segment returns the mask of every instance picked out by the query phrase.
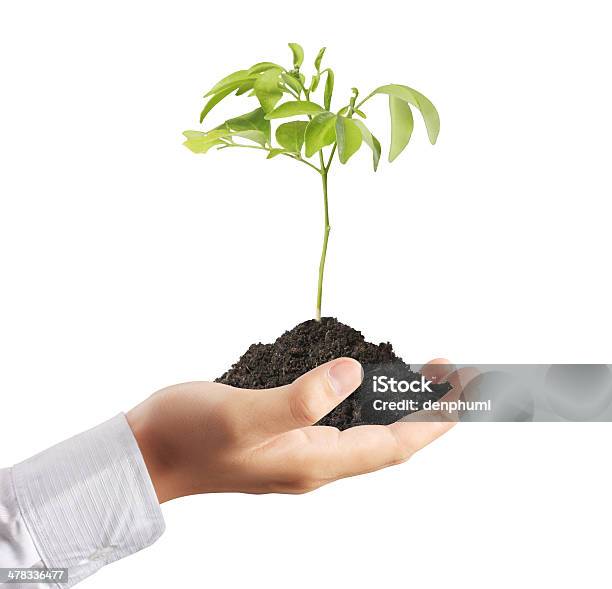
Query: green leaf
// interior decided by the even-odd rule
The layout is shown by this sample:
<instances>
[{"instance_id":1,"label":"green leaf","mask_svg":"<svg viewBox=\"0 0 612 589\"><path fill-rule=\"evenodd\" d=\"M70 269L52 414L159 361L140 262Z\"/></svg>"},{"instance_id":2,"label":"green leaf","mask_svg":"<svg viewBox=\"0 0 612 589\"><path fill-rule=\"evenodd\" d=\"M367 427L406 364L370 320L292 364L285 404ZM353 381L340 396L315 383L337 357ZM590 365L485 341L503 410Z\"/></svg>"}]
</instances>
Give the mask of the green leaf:
<instances>
[{"instance_id":1,"label":"green leaf","mask_svg":"<svg viewBox=\"0 0 612 589\"><path fill-rule=\"evenodd\" d=\"M290 101L284 103L277 107L272 111L267 113L265 117L267 119L287 118L288 117L302 115L313 115L325 110L319 105L310 101Z\"/></svg>"},{"instance_id":2,"label":"green leaf","mask_svg":"<svg viewBox=\"0 0 612 589\"><path fill-rule=\"evenodd\" d=\"M264 147L266 146L267 142L267 138L265 134L261 131L257 130L247 130L245 131L233 131L231 136L236 136L244 138L254 142Z\"/></svg>"},{"instance_id":3,"label":"green leaf","mask_svg":"<svg viewBox=\"0 0 612 589\"><path fill-rule=\"evenodd\" d=\"M267 112L273 109L276 104L282 97L283 93L279 85L279 75L281 71L280 69L271 69L259 75L254 84L254 91L263 109Z\"/></svg>"},{"instance_id":4,"label":"green leaf","mask_svg":"<svg viewBox=\"0 0 612 589\"><path fill-rule=\"evenodd\" d=\"M258 108L243 115L227 120L224 124L227 128L233 131L247 131L254 130L262 132L266 139L267 143L269 143L271 138L271 126L269 121L264 116L264 112L262 108Z\"/></svg>"},{"instance_id":5,"label":"green leaf","mask_svg":"<svg viewBox=\"0 0 612 589\"><path fill-rule=\"evenodd\" d=\"M294 68L298 68L302 65L304 57L304 53L303 49L299 44L295 43L287 43L292 52L293 56L293 60Z\"/></svg>"},{"instance_id":6,"label":"green leaf","mask_svg":"<svg viewBox=\"0 0 612 589\"><path fill-rule=\"evenodd\" d=\"M326 110L330 110L331 106L331 101L333 92L334 84L334 74L332 70L328 68L327 70L327 75L324 93L324 105Z\"/></svg>"},{"instance_id":7,"label":"green leaf","mask_svg":"<svg viewBox=\"0 0 612 589\"><path fill-rule=\"evenodd\" d=\"M278 69L283 70L282 66L271 62L260 62L255 64L249 68L248 73L249 77L257 74L262 73L271 69Z\"/></svg>"},{"instance_id":8,"label":"green leaf","mask_svg":"<svg viewBox=\"0 0 612 589\"><path fill-rule=\"evenodd\" d=\"M230 134L228 130L224 128L223 129L219 128L211 131L206 132L193 130L187 130L183 132L184 136L189 139L205 139L209 140L221 138L228 136Z\"/></svg>"},{"instance_id":9,"label":"green leaf","mask_svg":"<svg viewBox=\"0 0 612 589\"><path fill-rule=\"evenodd\" d=\"M189 138L203 136L205 136L207 133L200 131L190 130L186 130L182 133L185 137Z\"/></svg>"},{"instance_id":10,"label":"green leaf","mask_svg":"<svg viewBox=\"0 0 612 589\"><path fill-rule=\"evenodd\" d=\"M359 109L354 109L354 112L360 116L361 118L366 119L367 117L365 113Z\"/></svg>"},{"instance_id":11,"label":"green leaf","mask_svg":"<svg viewBox=\"0 0 612 589\"><path fill-rule=\"evenodd\" d=\"M340 162L344 164L358 151L362 143L362 134L355 121L342 116L337 116L336 121L336 135Z\"/></svg>"},{"instance_id":12,"label":"green leaf","mask_svg":"<svg viewBox=\"0 0 612 589\"><path fill-rule=\"evenodd\" d=\"M323 56L326 50L326 47L322 47L319 51L315 59L314 66L318 73L320 71L320 67Z\"/></svg>"},{"instance_id":13,"label":"green leaf","mask_svg":"<svg viewBox=\"0 0 612 589\"><path fill-rule=\"evenodd\" d=\"M241 82L245 81L251 77L248 72L248 70L239 70L222 79L210 90L203 96L206 97L217 93L220 91L225 90L225 87L236 82Z\"/></svg>"},{"instance_id":14,"label":"green leaf","mask_svg":"<svg viewBox=\"0 0 612 589\"><path fill-rule=\"evenodd\" d=\"M379 87L369 94L363 102L376 94L386 94L400 99L405 101L419 109L426 125L428 136L431 144L435 144L440 130L440 122L439 115L434 105L423 95L417 91L406 86L394 84L390 84Z\"/></svg>"},{"instance_id":15,"label":"green leaf","mask_svg":"<svg viewBox=\"0 0 612 589\"><path fill-rule=\"evenodd\" d=\"M236 89L240 87L241 83L237 82L229 86L226 90L219 92L211 97L206 104L200 115L200 123L202 123L204 119L211 110L222 100Z\"/></svg>"},{"instance_id":16,"label":"green leaf","mask_svg":"<svg viewBox=\"0 0 612 589\"><path fill-rule=\"evenodd\" d=\"M391 95L389 98L389 104L391 120L391 143L389 155L389 162L394 161L404 149L410 140L414 124L412 112L408 103L401 99Z\"/></svg>"},{"instance_id":17,"label":"green leaf","mask_svg":"<svg viewBox=\"0 0 612 589\"><path fill-rule=\"evenodd\" d=\"M237 88L246 83L254 82L255 78L250 76L249 78L245 78L232 82L230 82L224 85L219 87L212 95L214 95L225 91L231 88L232 90ZM206 97L212 94L209 93L204 96Z\"/></svg>"},{"instance_id":18,"label":"green leaf","mask_svg":"<svg viewBox=\"0 0 612 589\"><path fill-rule=\"evenodd\" d=\"M247 92L252 89L253 89L254 85L254 81L252 80L248 80L250 81L245 82L239 86L235 95L239 96Z\"/></svg>"},{"instance_id":19,"label":"green leaf","mask_svg":"<svg viewBox=\"0 0 612 589\"><path fill-rule=\"evenodd\" d=\"M275 148L269 149L269 153L266 159L271 159L275 157L280 154L287 153L287 150L283 149Z\"/></svg>"},{"instance_id":20,"label":"green leaf","mask_svg":"<svg viewBox=\"0 0 612 589\"><path fill-rule=\"evenodd\" d=\"M300 82L296 78L284 72L281 73L281 77L285 84L295 91L298 95L301 93L302 89Z\"/></svg>"},{"instance_id":21,"label":"green leaf","mask_svg":"<svg viewBox=\"0 0 612 589\"><path fill-rule=\"evenodd\" d=\"M320 76L317 72L317 74L313 75L311 80L310 89L309 89L311 93L316 91L318 87L320 80Z\"/></svg>"},{"instance_id":22,"label":"green leaf","mask_svg":"<svg viewBox=\"0 0 612 589\"><path fill-rule=\"evenodd\" d=\"M300 153L303 145L305 132L308 122L304 121L292 121L279 126L276 131L276 139L279 144L290 152Z\"/></svg>"},{"instance_id":23,"label":"green leaf","mask_svg":"<svg viewBox=\"0 0 612 589\"><path fill-rule=\"evenodd\" d=\"M377 138L371 133L367 127L362 121L358 120L354 120L355 124L357 125L361 132L363 140L370 148L372 150L373 158L373 168L375 172L377 170L381 155L381 145Z\"/></svg>"},{"instance_id":24,"label":"green leaf","mask_svg":"<svg viewBox=\"0 0 612 589\"><path fill-rule=\"evenodd\" d=\"M221 139L228 137L231 135L229 131L225 130L214 130L207 133L198 131L193 131L189 130L182 133L188 139L182 144L195 153L205 153L214 146L224 143Z\"/></svg>"},{"instance_id":25,"label":"green leaf","mask_svg":"<svg viewBox=\"0 0 612 589\"><path fill-rule=\"evenodd\" d=\"M189 139L185 141L184 140L183 145L189 149L194 153L198 154L205 153L210 149L215 146L224 144L224 142L217 140L206 142L193 139Z\"/></svg>"},{"instance_id":26,"label":"green leaf","mask_svg":"<svg viewBox=\"0 0 612 589\"><path fill-rule=\"evenodd\" d=\"M305 134L305 153L307 157L311 157L322 148L335 142L336 138L336 115L330 112L322 112L314 117L308 124Z\"/></svg>"}]
</instances>

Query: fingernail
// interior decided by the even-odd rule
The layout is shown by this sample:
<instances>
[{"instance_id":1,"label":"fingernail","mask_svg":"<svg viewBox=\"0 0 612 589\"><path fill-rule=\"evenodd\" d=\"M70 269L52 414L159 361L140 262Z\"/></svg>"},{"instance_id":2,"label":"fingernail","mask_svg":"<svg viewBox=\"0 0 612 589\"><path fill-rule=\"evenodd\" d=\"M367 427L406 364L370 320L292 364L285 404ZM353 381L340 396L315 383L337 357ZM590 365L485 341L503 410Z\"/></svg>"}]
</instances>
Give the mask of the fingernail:
<instances>
[{"instance_id":1,"label":"fingernail","mask_svg":"<svg viewBox=\"0 0 612 589\"><path fill-rule=\"evenodd\" d=\"M337 362L331 366L328 372L328 378L333 389L338 396L342 397L346 397L359 387L363 379L364 374L362 366L358 361L349 359L344 359Z\"/></svg>"}]
</instances>

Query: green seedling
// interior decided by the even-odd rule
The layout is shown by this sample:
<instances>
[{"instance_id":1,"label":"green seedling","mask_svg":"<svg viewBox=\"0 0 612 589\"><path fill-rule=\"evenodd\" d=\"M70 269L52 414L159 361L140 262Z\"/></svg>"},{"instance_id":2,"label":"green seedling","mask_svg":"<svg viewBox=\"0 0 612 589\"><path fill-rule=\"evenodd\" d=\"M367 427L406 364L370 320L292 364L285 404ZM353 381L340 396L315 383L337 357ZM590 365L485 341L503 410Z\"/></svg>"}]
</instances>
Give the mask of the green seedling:
<instances>
[{"instance_id":1,"label":"green seedling","mask_svg":"<svg viewBox=\"0 0 612 589\"><path fill-rule=\"evenodd\" d=\"M215 106L228 96L248 94L258 100L259 106L248 113L231 118L209 131L185 130L185 146L195 153L205 153L212 149L243 148L265 151L269 160L278 156L290 158L309 167L321 176L324 208L324 235L319 267L316 306L316 319L320 321L325 263L330 229L328 198L328 177L335 155L343 165L366 143L372 153L373 170L377 170L381 155L381 145L363 121L366 117L363 107L373 96L382 94L388 96L391 125L389 161L394 161L406 147L411 137L414 124L412 106L421 112L431 145L436 143L440 125L439 116L432 102L416 90L404 85L390 84L378 87L358 102L359 91L352 87L352 95L346 104L336 111L331 108L334 88L334 72L328 67L321 69L325 48L319 51L314 62L314 71L308 80L301 70L305 51L296 43L289 43L293 58L293 67L288 69L273 62L260 62L247 69L239 70L223 78L204 95L208 99L200 115L201 124ZM275 128L273 143L272 122L284 121ZM322 105L314 99L317 93L322 95Z\"/></svg>"}]
</instances>

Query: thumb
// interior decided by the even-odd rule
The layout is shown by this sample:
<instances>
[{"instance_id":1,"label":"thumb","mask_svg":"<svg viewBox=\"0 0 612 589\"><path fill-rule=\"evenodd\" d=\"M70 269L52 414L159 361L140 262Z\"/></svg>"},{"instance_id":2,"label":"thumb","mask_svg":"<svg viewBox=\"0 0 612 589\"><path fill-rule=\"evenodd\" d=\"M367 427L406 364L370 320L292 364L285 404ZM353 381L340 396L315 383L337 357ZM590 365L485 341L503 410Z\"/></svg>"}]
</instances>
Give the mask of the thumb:
<instances>
[{"instance_id":1,"label":"thumb","mask_svg":"<svg viewBox=\"0 0 612 589\"><path fill-rule=\"evenodd\" d=\"M288 385L267 390L249 391L252 395L249 416L258 431L267 434L276 434L312 425L328 413L358 388L363 379L363 371L360 362L349 358L340 358L322 365L308 372Z\"/></svg>"}]
</instances>

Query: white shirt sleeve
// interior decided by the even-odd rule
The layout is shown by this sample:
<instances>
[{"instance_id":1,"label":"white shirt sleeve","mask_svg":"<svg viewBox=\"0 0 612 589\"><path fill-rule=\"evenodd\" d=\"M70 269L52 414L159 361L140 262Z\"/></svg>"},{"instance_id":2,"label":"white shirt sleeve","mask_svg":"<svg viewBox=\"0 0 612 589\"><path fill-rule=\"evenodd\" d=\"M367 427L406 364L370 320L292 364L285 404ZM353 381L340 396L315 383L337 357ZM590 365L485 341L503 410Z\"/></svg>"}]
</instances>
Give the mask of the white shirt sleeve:
<instances>
[{"instance_id":1,"label":"white shirt sleeve","mask_svg":"<svg viewBox=\"0 0 612 589\"><path fill-rule=\"evenodd\" d=\"M135 439L124 415L120 414L111 420L61 443L9 469L0 471L0 567L40 567L68 569L68 582L58 584L62 589L71 587L105 565L145 548L157 540L164 530L163 516L145 464ZM17 584L7 585L7 589L17 589ZM27 589L34 589L36 585L29 584ZM54 587L48 584L40 587Z\"/></svg>"}]
</instances>

